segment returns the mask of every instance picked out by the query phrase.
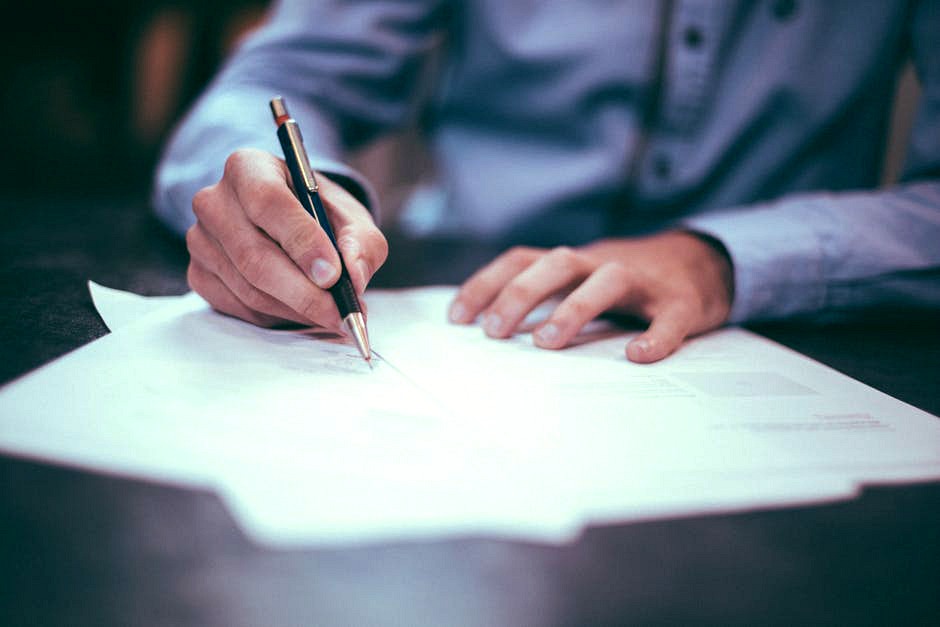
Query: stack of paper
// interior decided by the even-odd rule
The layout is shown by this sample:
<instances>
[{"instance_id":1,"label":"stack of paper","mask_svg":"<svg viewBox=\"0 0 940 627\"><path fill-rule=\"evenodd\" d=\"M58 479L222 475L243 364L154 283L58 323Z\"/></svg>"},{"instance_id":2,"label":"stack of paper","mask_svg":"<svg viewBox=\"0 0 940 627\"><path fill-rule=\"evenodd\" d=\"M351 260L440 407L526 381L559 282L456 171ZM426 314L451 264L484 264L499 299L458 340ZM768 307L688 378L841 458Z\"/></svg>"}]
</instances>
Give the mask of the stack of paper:
<instances>
[{"instance_id":1,"label":"stack of paper","mask_svg":"<svg viewBox=\"0 0 940 627\"><path fill-rule=\"evenodd\" d=\"M217 489L247 532L263 543L281 544L372 541L430 535L485 534L555 541L569 539L586 523L820 501L851 496L862 482L940 478L940 420L742 329L728 329L689 341L675 356L654 365L636 365L623 358L627 334L595 327L584 343L562 351L541 351L525 333L505 342L486 339L478 327L450 325L444 317L453 287L368 293L370 335L378 356L372 372L350 344L303 334L260 329L213 312L194 294L157 302L94 286L95 303L113 333L0 390L0 449L10 453L103 471Z\"/></svg>"}]
</instances>

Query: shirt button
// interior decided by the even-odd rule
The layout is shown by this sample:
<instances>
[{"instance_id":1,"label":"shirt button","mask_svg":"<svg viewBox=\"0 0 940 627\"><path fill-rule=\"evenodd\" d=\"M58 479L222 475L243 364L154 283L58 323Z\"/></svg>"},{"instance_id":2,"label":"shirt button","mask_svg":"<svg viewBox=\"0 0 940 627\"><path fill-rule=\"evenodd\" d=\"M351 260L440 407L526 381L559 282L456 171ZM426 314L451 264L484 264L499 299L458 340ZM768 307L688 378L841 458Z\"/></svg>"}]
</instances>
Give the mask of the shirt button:
<instances>
[{"instance_id":1,"label":"shirt button","mask_svg":"<svg viewBox=\"0 0 940 627\"><path fill-rule=\"evenodd\" d=\"M796 0L775 0L771 7L772 15L779 21L785 21L791 18L795 13L797 8L797 4Z\"/></svg>"},{"instance_id":2,"label":"shirt button","mask_svg":"<svg viewBox=\"0 0 940 627\"><path fill-rule=\"evenodd\" d=\"M700 29L694 26L690 26L684 31L683 40L686 46L692 49L699 48L703 42L703 35Z\"/></svg>"}]
</instances>

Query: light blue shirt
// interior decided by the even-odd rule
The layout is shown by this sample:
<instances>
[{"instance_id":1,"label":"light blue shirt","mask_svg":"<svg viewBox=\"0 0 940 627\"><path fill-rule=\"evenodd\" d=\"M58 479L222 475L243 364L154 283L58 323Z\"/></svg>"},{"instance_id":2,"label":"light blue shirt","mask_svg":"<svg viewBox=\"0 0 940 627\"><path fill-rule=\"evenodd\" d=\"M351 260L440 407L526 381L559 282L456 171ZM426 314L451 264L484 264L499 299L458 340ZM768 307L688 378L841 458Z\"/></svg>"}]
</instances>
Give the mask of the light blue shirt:
<instances>
[{"instance_id":1,"label":"light blue shirt","mask_svg":"<svg viewBox=\"0 0 940 627\"><path fill-rule=\"evenodd\" d=\"M195 191L218 180L228 153L249 145L280 154L267 102L283 94L303 131L316 168L335 174L375 212L379 209L366 180L343 164L347 151L420 119L435 158L441 205L430 231L508 243L573 246L599 237L647 233L682 225L720 239L733 259L735 288L731 322L877 306L940 306L940 2L771 0L765 1L676 0L671 2L596 0L285 0L274 6L269 23L243 44L174 134L158 170L153 201L160 217L182 232L194 221L189 204ZM893 92L901 65L911 56L924 90L900 185L877 191Z\"/></svg>"}]
</instances>

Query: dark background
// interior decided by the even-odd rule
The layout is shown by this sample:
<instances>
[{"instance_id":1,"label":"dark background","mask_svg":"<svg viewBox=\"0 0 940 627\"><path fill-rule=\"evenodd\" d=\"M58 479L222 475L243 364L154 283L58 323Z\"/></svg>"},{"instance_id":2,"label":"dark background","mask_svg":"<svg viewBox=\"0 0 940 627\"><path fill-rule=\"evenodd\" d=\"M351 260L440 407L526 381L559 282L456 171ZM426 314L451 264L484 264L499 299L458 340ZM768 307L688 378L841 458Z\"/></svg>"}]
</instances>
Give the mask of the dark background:
<instances>
[{"instance_id":1,"label":"dark background","mask_svg":"<svg viewBox=\"0 0 940 627\"><path fill-rule=\"evenodd\" d=\"M4 155L0 186L4 195L91 194L146 196L155 156L169 129L241 36L261 19L265 3L253 0L170 2L120 2L113 0L74 2L19 2L16 11L5 15L6 24L0 28L0 78L3 86L0 104L0 146Z\"/></svg>"},{"instance_id":2,"label":"dark background","mask_svg":"<svg viewBox=\"0 0 940 627\"><path fill-rule=\"evenodd\" d=\"M0 170L0 200L45 197L131 199L146 212L154 166L162 146L174 125L240 42L264 21L267 0L212 0L119 2L115 0L80 2L56 0L50 3L21 3L0 26L0 148L4 156ZM371 179L382 201L385 215L392 215L427 162L414 129L407 129L349 156L352 163Z\"/></svg>"}]
</instances>

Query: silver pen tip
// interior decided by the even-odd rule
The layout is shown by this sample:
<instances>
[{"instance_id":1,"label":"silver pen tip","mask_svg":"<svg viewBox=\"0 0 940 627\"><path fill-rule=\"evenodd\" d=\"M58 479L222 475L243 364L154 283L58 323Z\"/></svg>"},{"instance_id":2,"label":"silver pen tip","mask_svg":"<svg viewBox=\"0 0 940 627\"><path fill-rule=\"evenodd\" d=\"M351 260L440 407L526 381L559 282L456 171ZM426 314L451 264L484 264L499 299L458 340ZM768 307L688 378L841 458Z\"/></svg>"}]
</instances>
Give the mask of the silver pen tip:
<instances>
[{"instance_id":1,"label":"silver pen tip","mask_svg":"<svg viewBox=\"0 0 940 627\"><path fill-rule=\"evenodd\" d=\"M344 321L361 355L372 368L371 356L371 348L363 315L357 312L347 315Z\"/></svg>"}]
</instances>

